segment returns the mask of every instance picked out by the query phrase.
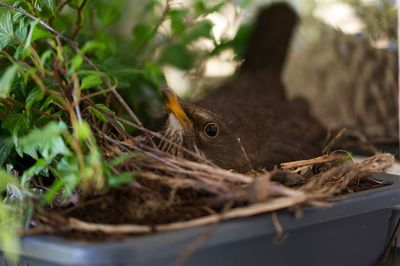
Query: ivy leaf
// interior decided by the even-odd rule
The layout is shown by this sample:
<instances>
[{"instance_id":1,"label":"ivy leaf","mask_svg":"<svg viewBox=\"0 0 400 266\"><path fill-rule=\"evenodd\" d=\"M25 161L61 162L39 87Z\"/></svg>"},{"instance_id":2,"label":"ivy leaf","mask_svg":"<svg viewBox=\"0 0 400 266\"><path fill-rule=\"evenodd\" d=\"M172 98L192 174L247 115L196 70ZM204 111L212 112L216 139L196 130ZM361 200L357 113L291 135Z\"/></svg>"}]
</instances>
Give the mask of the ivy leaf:
<instances>
[{"instance_id":1,"label":"ivy leaf","mask_svg":"<svg viewBox=\"0 0 400 266\"><path fill-rule=\"evenodd\" d=\"M63 139L62 134L67 131L67 126L62 122L50 122L42 129L36 129L32 130L29 134L19 139L18 143L24 153L31 153L32 149L37 150L49 163L53 160L55 156L60 154L67 155L71 154L71 152L66 145Z\"/></svg>"},{"instance_id":2,"label":"ivy leaf","mask_svg":"<svg viewBox=\"0 0 400 266\"><path fill-rule=\"evenodd\" d=\"M12 134L16 134L20 131L24 129L28 129L30 124L29 121L28 117L24 114L20 113L15 113L7 116L2 120L2 126L3 128L8 130Z\"/></svg>"},{"instance_id":3,"label":"ivy leaf","mask_svg":"<svg viewBox=\"0 0 400 266\"><path fill-rule=\"evenodd\" d=\"M18 69L17 65L13 65L9 67L8 67L1 78L0 79L0 98L5 98L9 97L10 89L11 91L11 86L13 82ZM0 26L1 28L1 24Z\"/></svg>"},{"instance_id":4,"label":"ivy leaf","mask_svg":"<svg viewBox=\"0 0 400 266\"><path fill-rule=\"evenodd\" d=\"M0 167L3 166L4 163L10 154L14 146L13 140L10 138L4 137L0 137Z\"/></svg>"},{"instance_id":5,"label":"ivy leaf","mask_svg":"<svg viewBox=\"0 0 400 266\"><path fill-rule=\"evenodd\" d=\"M55 15L55 1L53 0L45 0L43 1L45 5L50 11L52 15Z\"/></svg>"},{"instance_id":6,"label":"ivy leaf","mask_svg":"<svg viewBox=\"0 0 400 266\"><path fill-rule=\"evenodd\" d=\"M20 133L20 132L24 132L26 130L30 127L29 119L25 114L19 113L14 113L16 114L11 114L5 117L2 122L2 127L10 132L16 150L19 155L22 156L23 154L22 150L19 147L18 140Z\"/></svg>"},{"instance_id":7,"label":"ivy leaf","mask_svg":"<svg viewBox=\"0 0 400 266\"><path fill-rule=\"evenodd\" d=\"M26 38L27 38L28 32L29 23L26 23L24 19L21 19L19 22L18 26L16 28L15 33L15 37L17 37L20 43L21 41L21 43L25 42Z\"/></svg>"},{"instance_id":8,"label":"ivy leaf","mask_svg":"<svg viewBox=\"0 0 400 266\"><path fill-rule=\"evenodd\" d=\"M7 12L0 17L0 48L4 48L5 47L14 40L14 36L13 21L12 16L10 12Z\"/></svg>"}]
</instances>

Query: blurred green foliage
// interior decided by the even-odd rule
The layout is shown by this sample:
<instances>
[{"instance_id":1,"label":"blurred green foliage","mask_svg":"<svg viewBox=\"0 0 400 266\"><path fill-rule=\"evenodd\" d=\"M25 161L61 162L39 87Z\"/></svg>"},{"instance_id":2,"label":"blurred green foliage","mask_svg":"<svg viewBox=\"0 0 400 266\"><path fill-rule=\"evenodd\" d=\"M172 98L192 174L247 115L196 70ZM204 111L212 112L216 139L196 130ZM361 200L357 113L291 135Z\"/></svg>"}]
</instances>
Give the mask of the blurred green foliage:
<instances>
[{"instance_id":1,"label":"blurred green foliage","mask_svg":"<svg viewBox=\"0 0 400 266\"><path fill-rule=\"evenodd\" d=\"M114 128L124 128L119 122L109 120L116 116L129 119L126 111L110 92L116 89L144 123L148 120L150 105L160 100L159 89L166 85L163 66L171 66L189 72L208 58L226 49L241 49L241 39L217 41L213 33L213 23L206 16L220 10L230 3L226 0L215 2L200 0L194 0L185 5L176 4L168 0L133 1L115 0L67 0L55 1L18 0L3 2L0 11L0 168L0 189L2 193L2 202L0 206L0 245L10 251L8 255L12 257L18 246L17 232L28 225L34 208L50 204L56 199L66 200L78 187L84 196L126 184L135 177L135 173L114 173L113 167L124 160L106 158L101 147L97 143L96 130L113 130L105 124L115 123ZM120 21L128 16L127 11L136 11L127 35L120 29L127 26ZM201 40L207 40L213 43L213 51L201 51L195 43ZM37 180L46 180L48 189L38 189ZM56 32L46 29L46 25L50 26Z\"/></svg>"}]
</instances>

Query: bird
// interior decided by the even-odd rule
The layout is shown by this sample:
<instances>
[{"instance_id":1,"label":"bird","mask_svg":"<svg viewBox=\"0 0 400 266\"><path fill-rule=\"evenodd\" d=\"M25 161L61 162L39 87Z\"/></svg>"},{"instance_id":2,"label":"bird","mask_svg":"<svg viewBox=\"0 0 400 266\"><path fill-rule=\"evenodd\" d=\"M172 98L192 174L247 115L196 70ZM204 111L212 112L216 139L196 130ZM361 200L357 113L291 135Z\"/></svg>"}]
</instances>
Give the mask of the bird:
<instances>
[{"instance_id":1,"label":"bird","mask_svg":"<svg viewBox=\"0 0 400 266\"><path fill-rule=\"evenodd\" d=\"M274 4L260 11L254 30L249 41L242 65L233 78L197 102L185 102L181 99L171 89L162 89L169 115L163 132L165 138L178 145L172 145L166 141L160 141L159 148L179 156L185 156L185 152L177 147L183 147L207 159L222 168L245 172L256 169L263 169L270 170L284 162L310 158L320 154L323 140L326 134L326 130L318 120L312 116L306 101L301 99L289 100L285 92L285 86L282 81L281 77L291 37L298 20L296 13L286 4Z\"/></svg>"}]
</instances>

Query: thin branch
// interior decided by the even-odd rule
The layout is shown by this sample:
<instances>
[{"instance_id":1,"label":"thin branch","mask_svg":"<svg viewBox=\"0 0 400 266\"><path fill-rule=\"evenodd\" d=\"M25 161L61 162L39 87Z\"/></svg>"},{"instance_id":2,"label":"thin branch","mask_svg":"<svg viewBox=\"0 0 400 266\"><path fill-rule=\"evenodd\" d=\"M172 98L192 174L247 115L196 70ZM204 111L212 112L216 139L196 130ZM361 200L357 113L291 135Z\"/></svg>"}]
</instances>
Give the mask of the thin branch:
<instances>
[{"instance_id":1,"label":"thin branch","mask_svg":"<svg viewBox=\"0 0 400 266\"><path fill-rule=\"evenodd\" d=\"M87 0L84 0L80 6L78 7L77 12L77 19L76 28L71 36L72 40L75 40L78 34L82 28L83 26L82 15L83 17L83 9L85 5L87 2Z\"/></svg>"}]
</instances>

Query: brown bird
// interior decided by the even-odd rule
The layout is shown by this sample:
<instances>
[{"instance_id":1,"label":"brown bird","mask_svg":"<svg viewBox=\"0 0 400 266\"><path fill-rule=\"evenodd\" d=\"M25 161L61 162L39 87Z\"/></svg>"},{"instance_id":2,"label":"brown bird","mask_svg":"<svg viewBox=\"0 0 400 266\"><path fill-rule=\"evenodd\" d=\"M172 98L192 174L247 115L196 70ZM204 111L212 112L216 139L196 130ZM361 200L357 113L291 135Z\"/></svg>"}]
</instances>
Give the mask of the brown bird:
<instances>
[{"instance_id":1,"label":"brown bird","mask_svg":"<svg viewBox=\"0 0 400 266\"><path fill-rule=\"evenodd\" d=\"M291 36L297 20L296 14L285 4L275 4L261 12L258 18L255 29L250 40L244 62L234 78L196 103L185 103L174 93L168 89L161 90L166 99L167 108L170 112L164 134L168 138L176 143L205 157L223 168L232 169L243 172L253 169L263 168L270 169L282 162L310 158L319 154L321 149L320 142L325 135L325 130L317 120L310 114L306 102L299 100L289 101L285 94L285 88L281 80L281 74ZM161 149L180 155L184 155L180 149L175 148L166 142L160 142Z\"/></svg>"}]
</instances>

